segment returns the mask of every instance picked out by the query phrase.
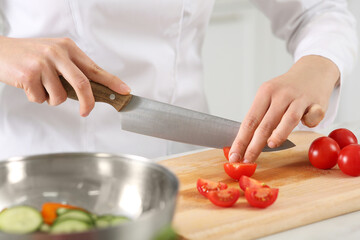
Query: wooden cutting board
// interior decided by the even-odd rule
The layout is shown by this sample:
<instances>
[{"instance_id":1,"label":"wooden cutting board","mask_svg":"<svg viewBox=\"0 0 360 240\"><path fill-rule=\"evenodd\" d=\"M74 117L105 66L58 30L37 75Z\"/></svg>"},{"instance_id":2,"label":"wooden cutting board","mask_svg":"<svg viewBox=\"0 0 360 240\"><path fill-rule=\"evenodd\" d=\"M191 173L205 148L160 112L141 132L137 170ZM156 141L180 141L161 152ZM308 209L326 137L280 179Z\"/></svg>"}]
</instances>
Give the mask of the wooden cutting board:
<instances>
[{"instance_id":1,"label":"wooden cutting board","mask_svg":"<svg viewBox=\"0 0 360 240\"><path fill-rule=\"evenodd\" d=\"M231 187L239 187L238 183L229 178L223 170L223 164L227 161L223 155L222 150L210 150L198 153L162 161L160 163L174 172L180 180L180 189L175 216L173 222L173 226L180 236L186 239L203 239L207 240L216 239L253 239L340 215L354 211L360 210L360 177L349 177L342 173L337 166L330 170L320 170L313 167L309 162L307 155L308 149L312 141L322 135L312 132L295 132L288 138L296 144L294 148L277 152L267 153L262 153L257 161L258 166L253 178L264 182L270 186L279 188L279 195L277 201L271 206L265 209L257 209L249 206L243 194L235 205L231 208L218 208L207 199L198 193L196 186L196 182L199 177L216 181L223 181Z\"/></svg>"}]
</instances>

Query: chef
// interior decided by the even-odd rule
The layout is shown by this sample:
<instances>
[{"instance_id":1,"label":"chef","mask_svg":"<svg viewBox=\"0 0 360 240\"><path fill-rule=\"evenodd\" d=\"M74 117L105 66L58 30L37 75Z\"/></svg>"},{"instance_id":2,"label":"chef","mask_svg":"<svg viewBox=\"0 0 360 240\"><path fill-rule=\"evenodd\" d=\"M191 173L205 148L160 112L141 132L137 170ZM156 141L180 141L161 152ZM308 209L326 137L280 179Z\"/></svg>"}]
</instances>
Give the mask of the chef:
<instances>
[{"instance_id":1,"label":"chef","mask_svg":"<svg viewBox=\"0 0 360 240\"><path fill-rule=\"evenodd\" d=\"M4 86L0 96L0 160L11 156L61 152L101 152L134 154L152 158L187 150L185 145L123 131L119 122L119 114L111 106L99 103L95 107L89 80L100 83L121 94L133 94L204 112L208 111L203 88L201 49L214 1L174 0L169 1L149 0L130 1L126 0L0 0L0 80ZM229 157L232 162L241 161L254 162L266 143L271 147L279 146L302 120L308 127L317 125L326 113L320 124L326 125L334 119L339 101L341 85L355 60L357 42L354 19L348 10L346 0L283 0L253 0L253 2L271 21L274 34L285 40L289 51L294 57L294 65L284 74L267 81L261 86L232 146ZM68 99L59 79L60 74L75 88L80 103Z\"/></svg>"}]
</instances>

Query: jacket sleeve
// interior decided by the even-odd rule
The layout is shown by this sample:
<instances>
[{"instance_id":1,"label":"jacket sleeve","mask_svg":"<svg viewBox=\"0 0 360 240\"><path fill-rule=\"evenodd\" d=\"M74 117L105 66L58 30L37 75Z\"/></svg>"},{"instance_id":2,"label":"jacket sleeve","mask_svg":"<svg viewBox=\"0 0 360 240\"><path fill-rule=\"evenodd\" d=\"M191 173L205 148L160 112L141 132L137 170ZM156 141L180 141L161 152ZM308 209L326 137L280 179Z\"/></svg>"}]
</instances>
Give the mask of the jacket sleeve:
<instances>
[{"instance_id":1,"label":"jacket sleeve","mask_svg":"<svg viewBox=\"0 0 360 240\"><path fill-rule=\"evenodd\" d=\"M330 100L328 109L324 120L320 123L319 127L324 127L334 121L336 115L340 97L340 86L355 64L357 56L357 50L358 43L356 29L356 21L348 9L347 0L290 0L286 1L272 0L251 0L270 20L273 33L278 37L286 41L287 45L287 49L293 56L295 61L306 55L319 55L328 58L336 64L340 72L340 85L334 89Z\"/></svg>"}]
</instances>

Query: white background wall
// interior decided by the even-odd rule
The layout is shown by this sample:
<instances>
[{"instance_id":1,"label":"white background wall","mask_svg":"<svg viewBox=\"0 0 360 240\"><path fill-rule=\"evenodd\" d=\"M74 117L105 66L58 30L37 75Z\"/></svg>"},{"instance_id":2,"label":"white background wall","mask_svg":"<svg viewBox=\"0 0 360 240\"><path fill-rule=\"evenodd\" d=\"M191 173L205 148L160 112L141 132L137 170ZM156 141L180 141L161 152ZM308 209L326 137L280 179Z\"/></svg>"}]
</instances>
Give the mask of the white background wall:
<instances>
[{"instance_id":1,"label":"white background wall","mask_svg":"<svg viewBox=\"0 0 360 240\"><path fill-rule=\"evenodd\" d=\"M292 64L292 58L286 51L285 43L272 35L269 22L248 0L217 0L208 30L203 51L205 76L205 88L209 103L210 110L212 114L236 120L241 121L244 117L251 104L257 90L261 83L279 75L285 72ZM360 68L359 62L358 62L351 76L349 76L343 86L343 92L338 115L335 121L339 123L345 122L360 121ZM349 0L349 5L358 21L358 27L360 32L360 0Z\"/></svg>"}]
</instances>

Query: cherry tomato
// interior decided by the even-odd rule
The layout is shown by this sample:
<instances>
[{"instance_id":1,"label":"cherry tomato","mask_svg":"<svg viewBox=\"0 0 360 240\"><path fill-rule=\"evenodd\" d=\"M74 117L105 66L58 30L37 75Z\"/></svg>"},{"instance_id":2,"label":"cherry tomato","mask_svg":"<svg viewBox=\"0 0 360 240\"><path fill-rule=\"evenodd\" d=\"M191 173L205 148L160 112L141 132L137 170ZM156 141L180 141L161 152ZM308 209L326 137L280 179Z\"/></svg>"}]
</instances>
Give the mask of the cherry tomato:
<instances>
[{"instance_id":1,"label":"cherry tomato","mask_svg":"<svg viewBox=\"0 0 360 240\"><path fill-rule=\"evenodd\" d=\"M247 164L243 163L225 163L224 165L224 169L227 174L227 175L236 180L239 180L241 176L245 175L246 176L251 177L254 173L256 169L257 165L256 163Z\"/></svg>"},{"instance_id":2,"label":"cherry tomato","mask_svg":"<svg viewBox=\"0 0 360 240\"><path fill-rule=\"evenodd\" d=\"M339 146L335 140L329 137L322 137L315 139L312 143L309 149L308 156L311 163L314 167L321 169L330 169L336 165L338 157L340 151L340 147Z\"/></svg>"},{"instance_id":3,"label":"cherry tomato","mask_svg":"<svg viewBox=\"0 0 360 240\"><path fill-rule=\"evenodd\" d=\"M231 147L225 147L223 148L224 156L225 156L228 161L229 159L229 152Z\"/></svg>"},{"instance_id":4,"label":"cherry tomato","mask_svg":"<svg viewBox=\"0 0 360 240\"><path fill-rule=\"evenodd\" d=\"M227 184L221 182L217 182L200 178L199 178L197 182L197 188L200 193L201 194L206 197L207 197L208 193L214 191L219 191L225 189L227 189Z\"/></svg>"},{"instance_id":5,"label":"cherry tomato","mask_svg":"<svg viewBox=\"0 0 360 240\"><path fill-rule=\"evenodd\" d=\"M239 184L240 188L244 191L248 188L259 188L264 187L269 188L269 186L264 183L261 182L252 178L248 177L244 175L242 176L241 176L239 180Z\"/></svg>"},{"instance_id":6,"label":"cherry tomato","mask_svg":"<svg viewBox=\"0 0 360 240\"><path fill-rule=\"evenodd\" d=\"M247 188L245 192L245 197L251 206L259 208L265 208L273 204L277 198L279 190L276 188L268 188L264 187L260 188L252 187L254 188Z\"/></svg>"},{"instance_id":7,"label":"cherry tomato","mask_svg":"<svg viewBox=\"0 0 360 240\"><path fill-rule=\"evenodd\" d=\"M217 191L212 191L208 193L208 198L211 202L217 206L222 207L230 207L234 205L238 199L240 195L240 190L235 188L228 188L228 189Z\"/></svg>"},{"instance_id":8,"label":"cherry tomato","mask_svg":"<svg viewBox=\"0 0 360 240\"><path fill-rule=\"evenodd\" d=\"M343 148L340 152L338 160L338 165L342 172L348 175L353 176L359 176L360 174L360 145L358 144L352 144Z\"/></svg>"},{"instance_id":9,"label":"cherry tomato","mask_svg":"<svg viewBox=\"0 0 360 240\"><path fill-rule=\"evenodd\" d=\"M357 144L358 142L358 141L355 135L350 130L343 128L338 128L340 129L333 130L329 135L329 137L335 140L338 144L340 148L341 149L342 149L346 146L352 144Z\"/></svg>"}]
</instances>

